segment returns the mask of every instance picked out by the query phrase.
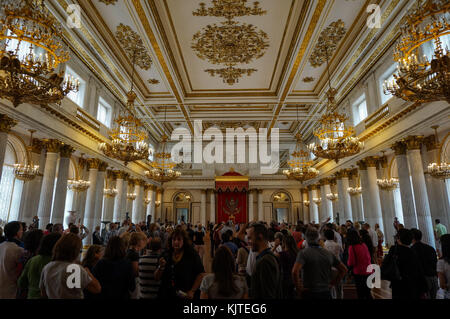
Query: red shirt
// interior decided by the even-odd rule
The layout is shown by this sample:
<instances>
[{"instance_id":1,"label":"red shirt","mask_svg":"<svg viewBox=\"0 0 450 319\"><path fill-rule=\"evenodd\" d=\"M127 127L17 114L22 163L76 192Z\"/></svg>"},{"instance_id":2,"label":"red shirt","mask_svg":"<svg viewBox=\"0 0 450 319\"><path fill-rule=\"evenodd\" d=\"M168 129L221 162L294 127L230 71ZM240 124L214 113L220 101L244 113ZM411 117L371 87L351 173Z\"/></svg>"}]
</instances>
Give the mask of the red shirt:
<instances>
[{"instance_id":1,"label":"red shirt","mask_svg":"<svg viewBox=\"0 0 450 319\"><path fill-rule=\"evenodd\" d=\"M367 275L372 273L367 271L367 267L371 264L371 257L368 248L363 242L362 244L350 245L348 251L348 258L347 265L353 267L353 273L356 275Z\"/></svg>"},{"instance_id":2,"label":"red shirt","mask_svg":"<svg viewBox=\"0 0 450 319\"><path fill-rule=\"evenodd\" d=\"M292 234L292 236L293 236L296 243L298 243L300 240L301 242L302 236L301 232L294 231Z\"/></svg>"}]
</instances>

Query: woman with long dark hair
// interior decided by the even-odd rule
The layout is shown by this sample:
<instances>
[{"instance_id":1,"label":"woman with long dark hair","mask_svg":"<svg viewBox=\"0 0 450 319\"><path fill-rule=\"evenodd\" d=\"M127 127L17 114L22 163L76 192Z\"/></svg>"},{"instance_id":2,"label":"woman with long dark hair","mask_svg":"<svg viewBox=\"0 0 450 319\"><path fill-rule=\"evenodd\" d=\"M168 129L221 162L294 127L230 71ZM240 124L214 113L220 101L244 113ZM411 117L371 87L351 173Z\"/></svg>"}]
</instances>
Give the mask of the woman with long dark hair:
<instances>
[{"instance_id":1,"label":"woman with long dark hair","mask_svg":"<svg viewBox=\"0 0 450 319\"><path fill-rule=\"evenodd\" d=\"M248 299L248 290L245 278L236 274L235 269L235 264L233 256L229 248L222 246L216 252L212 265L212 269L213 273L205 276L202 281L200 288L201 292L200 299Z\"/></svg>"},{"instance_id":2,"label":"woman with long dark hair","mask_svg":"<svg viewBox=\"0 0 450 319\"><path fill-rule=\"evenodd\" d=\"M178 226L171 234L168 241L168 249L159 260L159 265L155 273L155 280L161 280L161 284L158 296L160 298L183 298L192 299L200 296L198 291L205 271L199 255L192 246L192 244L186 231Z\"/></svg>"},{"instance_id":3,"label":"woman with long dark hair","mask_svg":"<svg viewBox=\"0 0 450 319\"><path fill-rule=\"evenodd\" d=\"M348 254L348 258L347 265L351 267L354 278L357 291L358 299L373 299L371 293L371 292L366 283L368 277L371 273L367 272L367 268L371 263L371 255L367 246L362 240L357 231L353 229L349 229L347 233Z\"/></svg>"},{"instance_id":4,"label":"woman with long dark hair","mask_svg":"<svg viewBox=\"0 0 450 319\"><path fill-rule=\"evenodd\" d=\"M294 266L299 249L297 247L296 241L292 235L284 235L282 239L282 251L278 254L283 276L282 289L283 287L283 298L290 299L294 298L295 293L294 290L295 286L291 276L292 270Z\"/></svg>"},{"instance_id":5,"label":"woman with long dark hair","mask_svg":"<svg viewBox=\"0 0 450 319\"><path fill-rule=\"evenodd\" d=\"M108 241L103 258L98 261L93 270L93 274L99 281L102 287L100 298L109 299L130 299L130 292L135 290L135 276L131 262L125 258L126 254L127 244L124 239L117 236L114 236Z\"/></svg>"}]
</instances>

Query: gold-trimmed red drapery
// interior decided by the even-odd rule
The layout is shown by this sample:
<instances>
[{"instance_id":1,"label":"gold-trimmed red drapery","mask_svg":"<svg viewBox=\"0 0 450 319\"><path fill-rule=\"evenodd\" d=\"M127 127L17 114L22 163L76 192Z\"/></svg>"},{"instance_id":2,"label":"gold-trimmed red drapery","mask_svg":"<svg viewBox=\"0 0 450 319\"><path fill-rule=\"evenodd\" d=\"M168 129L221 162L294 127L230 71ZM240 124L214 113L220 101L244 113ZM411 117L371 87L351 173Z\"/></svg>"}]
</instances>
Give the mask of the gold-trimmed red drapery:
<instances>
[{"instance_id":1,"label":"gold-trimmed red drapery","mask_svg":"<svg viewBox=\"0 0 450 319\"><path fill-rule=\"evenodd\" d=\"M247 220L247 193L249 185L248 176L244 176L234 171L230 171L221 176L217 176L215 179L215 186L217 193L217 221L220 222L232 220L235 223L245 223Z\"/></svg>"}]
</instances>

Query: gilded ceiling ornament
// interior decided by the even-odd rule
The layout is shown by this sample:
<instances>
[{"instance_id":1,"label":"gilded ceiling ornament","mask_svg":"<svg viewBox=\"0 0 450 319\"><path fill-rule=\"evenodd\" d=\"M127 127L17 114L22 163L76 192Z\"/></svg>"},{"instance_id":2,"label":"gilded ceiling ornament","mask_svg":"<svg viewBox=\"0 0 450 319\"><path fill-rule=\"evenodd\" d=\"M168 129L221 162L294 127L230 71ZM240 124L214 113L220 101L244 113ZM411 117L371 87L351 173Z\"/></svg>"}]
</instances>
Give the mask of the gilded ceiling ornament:
<instances>
[{"instance_id":1,"label":"gilded ceiling ornament","mask_svg":"<svg viewBox=\"0 0 450 319\"><path fill-rule=\"evenodd\" d=\"M146 70L150 69L152 64L152 60L140 36L128 26L121 23L121 24L117 26L116 35L115 33L117 39L122 46L125 51L130 59L134 58L136 64L143 69Z\"/></svg>"},{"instance_id":2,"label":"gilded ceiling ornament","mask_svg":"<svg viewBox=\"0 0 450 319\"><path fill-rule=\"evenodd\" d=\"M341 19L331 23L327 28L322 31L320 35L317 43L309 59L310 62L313 67L319 67L329 59L334 53L340 40L345 36L346 30L344 23Z\"/></svg>"},{"instance_id":3,"label":"gilded ceiling ornament","mask_svg":"<svg viewBox=\"0 0 450 319\"><path fill-rule=\"evenodd\" d=\"M316 79L313 77L304 77L302 81L306 83L309 83L314 81Z\"/></svg>"},{"instance_id":4,"label":"gilded ceiling ornament","mask_svg":"<svg viewBox=\"0 0 450 319\"><path fill-rule=\"evenodd\" d=\"M193 12L193 16L206 16L223 17L229 20L238 17L254 15L254 16L258 15L260 16L266 14L266 11L261 9L258 1L253 2L253 7L249 7L245 5L248 0L213 0L213 7L207 8L206 7L205 3L200 3L200 8Z\"/></svg>"},{"instance_id":5,"label":"gilded ceiling ornament","mask_svg":"<svg viewBox=\"0 0 450 319\"><path fill-rule=\"evenodd\" d=\"M117 1L118 0L99 0L99 2L101 2L107 5L111 5L109 4L115 5Z\"/></svg>"},{"instance_id":6,"label":"gilded ceiling ornament","mask_svg":"<svg viewBox=\"0 0 450 319\"><path fill-rule=\"evenodd\" d=\"M193 16L203 16L224 17L228 21L222 21L220 25L216 24L208 25L201 30L194 34L191 47L200 59L209 61L212 64L220 64L224 66L223 68L204 70L212 76L216 75L222 78L224 82L232 85L238 82L240 77L246 74L249 76L258 70L251 68L237 68L236 64L248 64L254 60L262 57L269 46L267 34L263 31L251 24L240 23L231 19L237 17L266 14L267 13L259 7L259 3L255 2L253 8L245 6L246 0L212 0L213 7L206 8L204 3L200 3L200 9L193 12Z\"/></svg>"},{"instance_id":7,"label":"gilded ceiling ornament","mask_svg":"<svg viewBox=\"0 0 450 319\"><path fill-rule=\"evenodd\" d=\"M158 79L152 78L148 80L148 83L154 85L159 84L160 82Z\"/></svg>"}]
</instances>

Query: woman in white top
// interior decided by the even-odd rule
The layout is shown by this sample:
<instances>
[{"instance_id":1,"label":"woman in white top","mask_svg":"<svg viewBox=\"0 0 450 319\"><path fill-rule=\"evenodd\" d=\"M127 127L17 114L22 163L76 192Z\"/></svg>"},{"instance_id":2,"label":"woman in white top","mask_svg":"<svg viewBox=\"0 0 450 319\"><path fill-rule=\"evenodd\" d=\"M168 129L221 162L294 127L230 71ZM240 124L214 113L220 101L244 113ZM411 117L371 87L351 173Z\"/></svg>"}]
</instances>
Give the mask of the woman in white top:
<instances>
[{"instance_id":1,"label":"woman in white top","mask_svg":"<svg viewBox=\"0 0 450 319\"><path fill-rule=\"evenodd\" d=\"M84 299L83 288L94 294L100 293L101 289L100 284L87 268L82 267L78 262L78 258L82 243L78 235L73 233L69 233L62 236L55 245L53 254L52 261L44 267L41 274L40 287L42 296L51 299Z\"/></svg>"}]
</instances>

